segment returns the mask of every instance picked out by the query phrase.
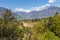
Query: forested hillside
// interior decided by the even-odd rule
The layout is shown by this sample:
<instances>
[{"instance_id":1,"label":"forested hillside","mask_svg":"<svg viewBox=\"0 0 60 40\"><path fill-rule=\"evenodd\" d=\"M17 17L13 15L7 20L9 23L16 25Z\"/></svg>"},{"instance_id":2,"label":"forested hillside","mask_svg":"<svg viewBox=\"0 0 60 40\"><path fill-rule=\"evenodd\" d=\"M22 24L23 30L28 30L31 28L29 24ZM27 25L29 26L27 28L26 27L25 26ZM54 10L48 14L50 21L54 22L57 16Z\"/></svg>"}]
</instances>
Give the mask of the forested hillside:
<instances>
[{"instance_id":1,"label":"forested hillside","mask_svg":"<svg viewBox=\"0 0 60 40\"><path fill-rule=\"evenodd\" d=\"M52 16L45 18L38 19L24 20L18 20L14 18L11 14L12 14L12 11L7 9L3 12L2 18L0 18L0 40L60 40L60 15L57 11L54 16ZM25 23L25 24L24 25L24 23ZM28 26L27 27L27 25L28 25Z\"/></svg>"}]
</instances>

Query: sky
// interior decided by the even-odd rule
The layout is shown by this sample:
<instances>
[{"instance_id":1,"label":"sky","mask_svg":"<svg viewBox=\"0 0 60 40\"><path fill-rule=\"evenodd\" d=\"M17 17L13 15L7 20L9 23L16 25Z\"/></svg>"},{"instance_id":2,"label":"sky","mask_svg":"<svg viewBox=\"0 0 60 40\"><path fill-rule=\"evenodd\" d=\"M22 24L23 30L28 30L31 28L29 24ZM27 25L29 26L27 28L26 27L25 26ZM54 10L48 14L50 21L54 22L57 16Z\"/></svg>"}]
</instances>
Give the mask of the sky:
<instances>
[{"instance_id":1,"label":"sky","mask_svg":"<svg viewBox=\"0 0 60 40\"><path fill-rule=\"evenodd\" d=\"M10 9L14 11L23 11L30 12L32 10L37 10L38 12L39 8L41 10L45 8L43 7L52 6L50 5L59 6L60 8L60 0L0 0L0 7L4 7Z\"/></svg>"}]
</instances>

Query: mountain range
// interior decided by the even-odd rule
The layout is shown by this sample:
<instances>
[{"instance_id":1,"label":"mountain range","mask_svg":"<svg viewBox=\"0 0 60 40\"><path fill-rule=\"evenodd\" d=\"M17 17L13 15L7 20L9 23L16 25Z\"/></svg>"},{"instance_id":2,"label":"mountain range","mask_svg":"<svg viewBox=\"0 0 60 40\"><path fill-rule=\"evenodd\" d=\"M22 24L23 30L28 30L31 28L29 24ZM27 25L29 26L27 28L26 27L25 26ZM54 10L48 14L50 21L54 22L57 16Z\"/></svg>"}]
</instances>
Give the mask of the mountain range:
<instances>
[{"instance_id":1,"label":"mountain range","mask_svg":"<svg viewBox=\"0 0 60 40\"><path fill-rule=\"evenodd\" d=\"M51 6L49 7L45 7L47 8L42 10L36 11L32 11L27 13L22 11L18 12L16 12L12 13L13 16L18 18L19 19L24 19L22 20L26 19L30 19L41 18L45 18L51 16L52 16L56 13L54 12L59 12L60 14L60 7L55 6ZM3 11L7 9L6 8L0 7L0 18L1 16Z\"/></svg>"}]
</instances>

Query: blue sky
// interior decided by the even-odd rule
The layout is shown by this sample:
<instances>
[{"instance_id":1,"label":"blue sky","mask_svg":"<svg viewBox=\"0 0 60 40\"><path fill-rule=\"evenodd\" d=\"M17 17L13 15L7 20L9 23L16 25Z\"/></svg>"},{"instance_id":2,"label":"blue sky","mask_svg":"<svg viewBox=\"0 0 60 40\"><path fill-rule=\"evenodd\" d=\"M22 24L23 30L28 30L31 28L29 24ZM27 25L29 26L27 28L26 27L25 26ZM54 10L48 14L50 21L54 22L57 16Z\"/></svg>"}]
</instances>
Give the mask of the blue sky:
<instances>
[{"instance_id":1,"label":"blue sky","mask_svg":"<svg viewBox=\"0 0 60 40\"><path fill-rule=\"evenodd\" d=\"M60 0L0 0L0 7L4 7L15 11L16 8L17 10L20 9L25 9L30 10L32 8L38 7L42 7L44 5L49 4L57 6L60 6Z\"/></svg>"}]
</instances>

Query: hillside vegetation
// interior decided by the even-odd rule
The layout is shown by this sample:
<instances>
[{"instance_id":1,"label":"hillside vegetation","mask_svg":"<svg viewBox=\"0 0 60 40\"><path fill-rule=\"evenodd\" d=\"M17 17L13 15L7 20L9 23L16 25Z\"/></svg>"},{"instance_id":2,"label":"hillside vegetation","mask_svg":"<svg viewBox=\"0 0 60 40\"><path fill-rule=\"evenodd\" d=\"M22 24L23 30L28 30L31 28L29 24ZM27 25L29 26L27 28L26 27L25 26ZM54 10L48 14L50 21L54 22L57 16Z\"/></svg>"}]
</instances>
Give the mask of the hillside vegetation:
<instances>
[{"instance_id":1,"label":"hillside vegetation","mask_svg":"<svg viewBox=\"0 0 60 40\"><path fill-rule=\"evenodd\" d=\"M0 40L60 40L60 15L57 11L55 14L56 15L46 18L37 19L25 20L17 20L17 19L13 17L14 16L10 14L13 13L11 11L7 9L7 11L6 9L2 16L2 18L0 18Z\"/></svg>"}]
</instances>

